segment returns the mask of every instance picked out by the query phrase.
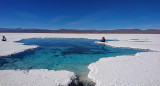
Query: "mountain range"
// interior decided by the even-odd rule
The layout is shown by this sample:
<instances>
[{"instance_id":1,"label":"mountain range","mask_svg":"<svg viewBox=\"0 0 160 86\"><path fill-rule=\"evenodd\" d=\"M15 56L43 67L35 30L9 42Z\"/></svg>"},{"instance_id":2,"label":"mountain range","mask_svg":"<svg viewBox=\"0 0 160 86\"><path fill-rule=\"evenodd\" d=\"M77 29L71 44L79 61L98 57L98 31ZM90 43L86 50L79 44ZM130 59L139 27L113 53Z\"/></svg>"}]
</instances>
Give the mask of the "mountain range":
<instances>
[{"instance_id":1,"label":"mountain range","mask_svg":"<svg viewBox=\"0 0 160 86\"><path fill-rule=\"evenodd\" d=\"M16 28L15 29L11 28L0 28L0 33L104 33L108 34L106 33L111 34L160 34L160 29L148 29L144 30L138 29L122 29L108 30L84 30L70 29L62 29L56 30L42 29L30 29Z\"/></svg>"}]
</instances>

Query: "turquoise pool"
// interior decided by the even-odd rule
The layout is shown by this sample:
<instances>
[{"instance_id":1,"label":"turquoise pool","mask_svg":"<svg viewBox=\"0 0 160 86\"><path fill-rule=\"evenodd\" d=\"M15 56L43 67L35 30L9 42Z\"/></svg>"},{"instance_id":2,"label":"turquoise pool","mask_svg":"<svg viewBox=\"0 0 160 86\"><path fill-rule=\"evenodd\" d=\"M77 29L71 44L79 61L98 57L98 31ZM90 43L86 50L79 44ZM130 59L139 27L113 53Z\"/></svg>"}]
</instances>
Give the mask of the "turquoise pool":
<instances>
[{"instance_id":1,"label":"turquoise pool","mask_svg":"<svg viewBox=\"0 0 160 86\"><path fill-rule=\"evenodd\" d=\"M18 41L25 44L26 45L39 45L39 48L31 50L29 50L16 54L2 58L0 58L0 68L1 70L12 69L20 69L24 70L33 69L40 69L59 70L67 70L75 72L78 75L82 75L88 73L88 69L87 66L92 63L98 61L100 58L105 57L113 57L121 55L137 54L135 53L140 52L146 52L146 50L142 50L125 48L116 48L105 45L104 47L104 45L93 43L98 40L82 39L70 39L50 38L47 38L43 39L29 39Z\"/></svg>"}]
</instances>

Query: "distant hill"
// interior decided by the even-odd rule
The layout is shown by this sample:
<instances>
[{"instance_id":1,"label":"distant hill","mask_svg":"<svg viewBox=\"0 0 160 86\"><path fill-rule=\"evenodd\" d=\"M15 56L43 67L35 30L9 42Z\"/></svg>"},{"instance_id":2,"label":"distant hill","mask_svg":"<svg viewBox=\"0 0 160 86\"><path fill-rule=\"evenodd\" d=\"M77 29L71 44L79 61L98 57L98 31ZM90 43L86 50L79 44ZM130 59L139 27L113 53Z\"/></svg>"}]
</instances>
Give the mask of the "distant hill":
<instances>
[{"instance_id":1,"label":"distant hill","mask_svg":"<svg viewBox=\"0 0 160 86\"><path fill-rule=\"evenodd\" d=\"M26 29L18 28L14 29L8 28L0 28L0 33L5 33L3 32L10 33L104 33L119 34L160 34L160 29L148 29L144 30L136 29L123 29L109 30L83 30L69 29L64 29L54 30L40 29Z\"/></svg>"}]
</instances>

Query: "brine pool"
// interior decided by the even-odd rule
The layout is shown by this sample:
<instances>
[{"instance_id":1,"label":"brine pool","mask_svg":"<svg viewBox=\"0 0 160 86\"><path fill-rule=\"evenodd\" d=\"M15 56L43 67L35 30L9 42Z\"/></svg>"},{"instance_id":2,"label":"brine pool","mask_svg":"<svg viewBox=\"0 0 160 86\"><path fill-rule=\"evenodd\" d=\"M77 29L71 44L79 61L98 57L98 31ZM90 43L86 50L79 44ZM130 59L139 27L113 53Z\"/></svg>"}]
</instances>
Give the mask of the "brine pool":
<instances>
[{"instance_id":1,"label":"brine pool","mask_svg":"<svg viewBox=\"0 0 160 86\"><path fill-rule=\"evenodd\" d=\"M43 38L40 38L36 39L27 39L19 41L20 42L25 44L26 45L38 45L39 47L35 49L29 50L16 54L2 58L0 58L0 70L17 69L25 70L34 69L40 69L59 70L66 70L71 71L78 75L79 76L87 75L89 71L87 67L88 67L88 65L99 60L100 58L105 57L115 57L115 56L136 54L138 52L146 52L146 50L133 49L127 48L117 48L105 45L101 45L94 42L98 40L84 39L75 39L55 38L49 38L41 39ZM110 41L115 41L113 40L107 40Z\"/></svg>"}]
</instances>

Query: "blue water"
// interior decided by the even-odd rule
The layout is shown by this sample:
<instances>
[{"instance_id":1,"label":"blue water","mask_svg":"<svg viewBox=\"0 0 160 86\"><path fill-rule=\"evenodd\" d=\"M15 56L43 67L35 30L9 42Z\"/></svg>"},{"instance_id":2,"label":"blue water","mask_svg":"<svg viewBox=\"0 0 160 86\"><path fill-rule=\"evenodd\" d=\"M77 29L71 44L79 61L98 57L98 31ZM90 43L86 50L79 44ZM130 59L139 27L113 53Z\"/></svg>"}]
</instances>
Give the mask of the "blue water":
<instances>
[{"instance_id":1,"label":"blue water","mask_svg":"<svg viewBox=\"0 0 160 86\"><path fill-rule=\"evenodd\" d=\"M1 70L10 69L20 69L24 70L33 69L46 69L53 70L51 69L58 70L67 70L72 71L79 75L84 73L84 74L88 72L88 70L87 66L92 63L98 61L100 58L105 57L113 57L121 55L137 54L135 53L140 52L146 52L146 50L140 50L125 48L114 48L109 46L93 43L97 40L83 39L61 39L57 38L53 39L46 38L48 39L28 39L20 41L20 42L25 44L26 45L39 45L40 47L36 49L24 51L24 52L16 54L2 58L0 58L0 68Z\"/></svg>"}]
</instances>

